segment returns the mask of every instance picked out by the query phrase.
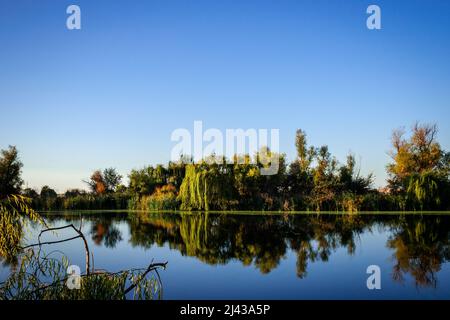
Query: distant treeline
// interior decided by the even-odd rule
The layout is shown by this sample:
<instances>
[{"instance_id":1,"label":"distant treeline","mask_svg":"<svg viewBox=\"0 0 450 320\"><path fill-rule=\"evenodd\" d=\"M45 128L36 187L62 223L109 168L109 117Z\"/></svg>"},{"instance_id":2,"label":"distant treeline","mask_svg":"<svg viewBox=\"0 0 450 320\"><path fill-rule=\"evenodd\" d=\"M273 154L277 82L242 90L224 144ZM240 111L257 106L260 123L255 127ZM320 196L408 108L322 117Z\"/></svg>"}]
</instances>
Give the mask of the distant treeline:
<instances>
[{"instance_id":1,"label":"distant treeline","mask_svg":"<svg viewBox=\"0 0 450 320\"><path fill-rule=\"evenodd\" d=\"M295 142L298 157L288 165L284 154L275 154L267 148L261 149L253 158L249 155L235 156L232 162L222 158L220 164L214 156L197 163L181 158L179 162L171 162L167 165L148 166L130 173L128 186L121 184L122 178L114 168L95 171L86 183L90 191L70 190L61 196L45 185L39 192L32 189L21 190L20 165L15 146L3 151L0 161L0 194L20 193L32 199L33 207L38 210L88 210L121 209L149 210L227 210L306 211L393 211L416 210L450 210L450 153L443 150L436 139L437 129L436 125L425 125L415 124L408 138L402 130L393 131L392 140L391 161L386 168L389 177L386 188L376 190L373 186L373 175L361 176L354 157L351 153L344 164L340 164L330 153L327 146L316 147L308 145L305 132L298 129ZM270 166L272 161L279 161L279 173L272 175L261 175L261 168Z\"/></svg>"}]
</instances>

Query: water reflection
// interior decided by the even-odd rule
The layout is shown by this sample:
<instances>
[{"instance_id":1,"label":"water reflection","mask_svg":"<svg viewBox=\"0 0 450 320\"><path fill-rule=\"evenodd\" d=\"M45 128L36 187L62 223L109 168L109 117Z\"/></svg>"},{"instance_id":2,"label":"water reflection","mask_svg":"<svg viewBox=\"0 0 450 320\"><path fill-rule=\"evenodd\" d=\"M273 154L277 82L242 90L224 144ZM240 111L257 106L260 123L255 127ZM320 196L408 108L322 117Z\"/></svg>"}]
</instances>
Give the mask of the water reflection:
<instances>
[{"instance_id":1,"label":"water reflection","mask_svg":"<svg viewBox=\"0 0 450 320\"><path fill-rule=\"evenodd\" d=\"M433 217L405 218L405 217L392 224L393 234L388 241L388 247L394 250L393 258L394 262L393 271L393 279L403 283L406 274L411 274L414 278L417 286L428 287L436 287L437 283L436 273L441 269L442 264L450 260L449 233L450 228L448 217Z\"/></svg>"},{"instance_id":2,"label":"water reflection","mask_svg":"<svg viewBox=\"0 0 450 320\"><path fill-rule=\"evenodd\" d=\"M345 248L349 255L354 255L359 236L376 228L389 231L390 236L386 247L393 249L393 279L400 282L404 280L405 274L411 274L418 286L436 286L436 274L440 269L442 264L450 260L450 249L449 245L450 229L449 216L421 216L406 215L402 216L374 215L317 215L259 216L195 214L183 215L153 214L136 214L129 220L132 246L149 247L154 244L162 245L168 242L171 248L178 250L184 255L195 257L208 264L225 264L231 260L239 260L245 265L253 265L263 273L268 273L277 267L290 248L297 255L296 268L297 276L303 278L307 276L308 264L317 261L326 262L338 248Z\"/></svg>"},{"instance_id":3,"label":"water reflection","mask_svg":"<svg viewBox=\"0 0 450 320\"><path fill-rule=\"evenodd\" d=\"M291 251L296 255L296 277L303 278L308 277L308 266L317 261L327 262L338 249L344 248L348 255L354 255L359 244L359 238L364 234L379 230L389 235L386 245L392 252L392 279L399 282L405 281L406 274L412 276L417 286L426 287L437 287L437 274L441 269L442 265L450 260L450 216L425 215L263 215L210 214L128 213L107 214L83 215L84 223L89 223L90 236L95 244L113 249L125 238L117 226L126 222L130 231L127 245L142 248L149 248L154 245L162 246L167 245L185 256L189 256L211 265L226 264L232 261L239 261L246 266L254 265L263 275L277 268L282 260ZM63 220L68 223L75 223L76 215L50 215L46 218L50 223Z\"/></svg>"},{"instance_id":4,"label":"water reflection","mask_svg":"<svg viewBox=\"0 0 450 320\"><path fill-rule=\"evenodd\" d=\"M92 237L93 242L97 245L103 245L108 248L115 248L118 242L122 241L122 235L120 231L115 226L112 220L103 216L102 218L97 218L93 221L90 233Z\"/></svg>"}]
</instances>

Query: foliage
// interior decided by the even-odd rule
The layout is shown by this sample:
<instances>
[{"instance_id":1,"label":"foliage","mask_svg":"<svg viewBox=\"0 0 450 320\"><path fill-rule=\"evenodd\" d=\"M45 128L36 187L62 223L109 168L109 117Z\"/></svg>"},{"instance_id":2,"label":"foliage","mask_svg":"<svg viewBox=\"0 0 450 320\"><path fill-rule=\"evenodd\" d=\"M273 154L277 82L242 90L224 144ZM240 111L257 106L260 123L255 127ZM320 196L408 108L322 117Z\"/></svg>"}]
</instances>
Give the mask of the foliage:
<instances>
[{"instance_id":1,"label":"foliage","mask_svg":"<svg viewBox=\"0 0 450 320\"><path fill-rule=\"evenodd\" d=\"M98 170L94 171L94 172L91 176L89 181L84 181L89 187L92 193L101 195L102 194L115 192L121 182L122 176L117 173L116 169L112 168L108 168L103 171Z\"/></svg>"},{"instance_id":2,"label":"foliage","mask_svg":"<svg viewBox=\"0 0 450 320\"><path fill-rule=\"evenodd\" d=\"M32 201L32 206L35 210L48 211L75 210L119 210L128 209L129 202L131 198L130 194L126 192L120 193L121 192L102 194L101 195L86 193L75 193L69 192L62 196L59 196L55 198L47 199L41 197L33 198Z\"/></svg>"},{"instance_id":3,"label":"foliage","mask_svg":"<svg viewBox=\"0 0 450 320\"><path fill-rule=\"evenodd\" d=\"M20 249L23 238L23 231L27 221L38 222L44 223L39 214L34 211L30 206L31 202L30 199L20 195L10 195L5 198L0 200L0 257L4 257L8 261L13 260Z\"/></svg>"},{"instance_id":4,"label":"foliage","mask_svg":"<svg viewBox=\"0 0 450 320\"><path fill-rule=\"evenodd\" d=\"M161 187L157 187L152 195L148 196L144 196L137 200L137 202L132 209L145 210L177 210L180 204L177 198L177 193L176 189L173 185L169 184Z\"/></svg>"},{"instance_id":5,"label":"foliage","mask_svg":"<svg viewBox=\"0 0 450 320\"><path fill-rule=\"evenodd\" d=\"M186 173L181 186L178 198L181 202L181 210L223 210L232 209L236 202L234 195L235 191L233 187L232 166L225 164L209 164L205 161L199 164L191 164L186 167Z\"/></svg>"},{"instance_id":6,"label":"foliage","mask_svg":"<svg viewBox=\"0 0 450 320\"><path fill-rule=\"evenodd\" d=\"M442 201L449 198L450 194L448 189L449 179L450 157L448 153L442 150L440 144L435 140L438 132L436 125L421 125L417 123L413 126L411 137L408 139L404 138L405 131L401 130L394 131L392 139L393 149L391 152L393 163L389 164L387 168L390 177L388 182L392 192L404 196L406 200L406 204L409 208L422 210L427 209L435 209L439 208L448 209L448 200L445 204Z\"/></svg>"},{"instance_id":7,"label":"foliage","mask_svg":"<svg viewBox=\"0 0 450 320\"><path fill-rule=\"evenodd\" d=\"M22 164L18 157L18 152L15 146L9 146L8 150L1 150L0 163L0 199L12 194L19 194L23 181L20 176L21 172Z\"/></svg>"},{"instance_id":8,"label":"foliage","mask_svg":"<svg viewBox=\"0 0 450 320\"><path fill-rule=\"evenodd\" d=\"M139 197L145 195L149 195L154 192L156 187L160 187L167 183L168 174L166 169L163 166L159 165L156 168L149 166L139 170L132 170L129 176L130 183L129 184L129 188L132 193L138 195Z\"/></svg>"},{"instance_id":9,"label":"foliage","mask_svg":"<svg viewBox=\"0 0 450 320\"><path fill-rule=\"evenodd\" d=\"M417 203L422 211L424 207L429 208L438 208L441 202L440 193L440 181L438 177L431 171L427 171L420 174L414 174L410 176L408 181L407 192L408 198L412 203L414 207Z\"/></svg>"},{"instance_id":10,"label":"foliage","mask_svg":"<svg viewBox=\"0 0 450 320\"><path fill-rule=\"evenodd\" d=\"M408 139L404 138L405 131L400 129L395 131L392 136L392 141L393 149L390 153L393 160L387 167L390 178L388 182L391 188L395 191L403 191L406 187L406 182L412 174L421 174L426 171L432 171L438 169L441 162L441 158L443 153L439 144L436 140L437 128L435 125L421 125L417 123L413 127L411 137Z\"/></svg>"}]
</instances>

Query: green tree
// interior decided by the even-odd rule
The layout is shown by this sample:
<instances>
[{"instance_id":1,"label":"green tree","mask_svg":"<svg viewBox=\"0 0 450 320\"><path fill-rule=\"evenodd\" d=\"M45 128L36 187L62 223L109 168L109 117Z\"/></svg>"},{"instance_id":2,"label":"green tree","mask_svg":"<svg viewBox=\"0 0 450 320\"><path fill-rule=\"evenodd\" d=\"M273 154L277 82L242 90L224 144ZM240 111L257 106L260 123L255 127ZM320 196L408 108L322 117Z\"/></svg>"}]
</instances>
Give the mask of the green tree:
<instances>
[{"instance_id":1,"label":"green tree","mask_svg":"<svg viewBox=\"0 0 450 320\"><path fill-rule=\"evenodd\" d=\"M0 257L4 257L9 262L13 261L20 250L21 243L23 239L23 228L28 220L43 222L42 218L31 208L31 199L21 195L19 195L22 183L21 174L22 164L18 156L18 152L15 147L11 146L6 150L2 150L0 160Z\"/></svg>"},{"instance_id":2,"label":"green tree","mask_svg":"<svg viewBox=\"0 0 450 320\"><path fill-rule=\"evenodd\" d=\"M290 164L285 189L289 198L293 201L295 209L306 209L308 205L308 199L313 187L313 179L311 165L316 155L316 149L312 146L308 146L306 133L303 130L297 129L295 143L297 154L297 158Z\"/></svg>"},{"instance_id":3,"label":"green tree","mask_svg":"<svg viewBox=\"0 0 450 320\"><path fill-rule=\"evenodd\" d=\"M122 179L122 175L118 174L115 168L108 168L103 170L103 180L105 185L106 191L107 192L115 192L120 184Z\"/></svg>"},{"instance_id":4,"label":"green tree","mask_svg":"<svg viewBox=\"0 0 450 320\"><path fill-rule=\"evenodd\" d=\"M23 165L18 156L18 152L15 146L9 146L7 150L1 150L0 161L0 199L12 194L19 194L24 180L21 179L21 169Z\"/></svg>"},{"instance_id":5,"label":"green tree","mask_svg":"<svg viewBox=\"0 0 450 320\"><path fill-rule=\"evenodd\" d=\"M29 188L27 188L23 190L22 195L28 198L32 199L36 199L40 196L39 195L36 190Z\"/></svg>"},{"instance_id":6,"label":"green tree","mask_svg":"<svg viewBox=\"0 0 450 320\"><path fill-rule=\"evenodd\" d=\"M408 182L407 191L407 195L409 199L412 203L414 207L417 203L421 210L425 209L433 209L438 208L441 203L441 193L440 187L442 187L442 183L438 176L431 171L427 171L419 174L417 173L410 176Z\"/></svg>"},{"instance_id":7,"label":"green tree","mask_svg":"<svg viewBox=\"0 0 450 320\"><path fill-rule=\"evenodd\" d=\"M51 210L60 209L58 206L58 196L55 190L54 190L48 186L43 186L40 193L40 199L39 204L40 202L40 208L46 210Z\"/></svg>"},{"instance_id":8,"label":"green tree","mask_svg":"<svg viewBox=\"0 0 450 320\"><path fill-rule=\"evenodd\" d=\"M233 169L234 187L236 190L238 197L239 205L239 209L255 210L262 208L262 201L260 189L260 185L261 175L258 166L252 162L251 157L248 155L239 156L235 155Z\"/></svg>"},{"instance_id":9,"label":"green tree","mask_svg":"<svg viewBox=\"0 0 450 320\"><path fill-rule=\"evenodd\" d=\"M232 209L237 203L235 196L235 191L234 187L232 166L225 163L219 164L208 161L203 161L200 163L187 165L185 177L181 185L178 198L181 202L181 210L223 210Z\"/></svg>"},{"instance_id":10,"label":"green tree","mask_svg":"<svg viewBox=\"0 0 450 320\"><path fill-rule=\"evenodd\" d=\"M312 162L316 154L314 147L308 147L307 142L307 135L303 130L299 129L296 132L296 138L295 143L297 154L297 159L296 159L299 164L300 170L302 172L307 172L310 168Z\"/></svg>"},{"instance_id":11,"label":"green tree","mask_svg":"<svg viewBox=\"0 0 450 320\"><path fill-rule=\"evenodd\" d=\"M284 205L284 196L285 194L284 189L286 178L287 167L286 166L286 156L272 151L267 147L263 147L256 153L256 162L260 171L259 186L260 193L263 200L263 210L275 210L288 209L288 204ZM265 169L270 168L275 162L276 164L277 171L265 176L262 170Z\"/></svg>"},{"instance_id":12,"label":"green tree","mask_svg":"<svg viewBox=\"0 0 450 320\"><path fill-rule=\"evenodd\" d=\"M339 170L339 181L340 187L342 192L350 192L357 195L362 195L367 193L370 191L373 181L373 176L374 175L370 174L366 177L361 176L360 171L356 169L356 161L354 155L350 154L347 157L347 161L345 165L341 166Z\"/></svg>"},{"instance_id":13,"label":"green tree","mask_svg":"<svg viewBox=\"0 0 450 320\"><path fill-rule=\"evenodd\" d=\"M337 160L331 156L327 146L323 146L318 149L316 158L317 166L313 170L313 180L314 184L311 196L311 202L315 209L318 211L331 208L331 202L335 199L336 193L337 178L336 177Z\"/></svg>"},{"instance_id":14,"label":"green tree","mask_svg":"<svg viewBox=\"0 0 450 320\"><path fill-rule=\"evenodd\" d=\"M40 193L40 197L44 199L53 199L57 197L57 192L48 186L43 186Z\"/></svg>"},{"instance_id":15,"label":"green tree","mask_svg":"<svg viewBox=\"0 0 450 320\"><path fill-rule=\"evenodd\" d=\"M160 174L162 173L162 169L156 170L151 165L142 169L136 170L132 170L129 176L129 188L132 193L139 196L139 197L145 195L149 195L153 193L156 187L161 186L165 184L165 182Z\"/></svg>"}]
</instances>

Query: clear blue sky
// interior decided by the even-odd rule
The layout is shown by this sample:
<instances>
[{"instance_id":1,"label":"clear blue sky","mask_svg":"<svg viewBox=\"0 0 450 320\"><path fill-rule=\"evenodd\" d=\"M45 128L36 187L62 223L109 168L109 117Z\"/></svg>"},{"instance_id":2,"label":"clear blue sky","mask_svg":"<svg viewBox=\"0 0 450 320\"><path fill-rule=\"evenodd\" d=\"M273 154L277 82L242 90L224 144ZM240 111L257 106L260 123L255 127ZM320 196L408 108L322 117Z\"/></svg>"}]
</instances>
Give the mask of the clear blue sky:
<instances>
[{"instance_id":1,"label":"clear blue sky","mask_svg":"<svg viewBox=\"0 0 450 320\"><path fill-rule=\"evenodd\" d=\"M328 144L332 153L342 162L350 150L361 162L362 173L375 173L377 185L383 185L392 129L402 126L410 127L416 120L437 123L440 129L439 139L444 148L450 148L450 1L298 1L276 0L140 1L45 1L1 0L0 8L0 148L6 148L9 144L18 146L23 164L23 177L29 187L39 187L47 183L61 192L68 188L83 187L82 181L96 168L115 167L125 176L131 169L168 161L173 144L169 136L176 127L192 129L194 120L202 120L206 128L280 128L281 149L292 160L295 154L294 137L296 128L306 129L311 145ZM366 9L369 4L378 4L382 11L382 30L372 32L366 28ZM66 7L71 4L80 5L82 13L82 30L66 30Z\"/></svg>"}]
</instances>

